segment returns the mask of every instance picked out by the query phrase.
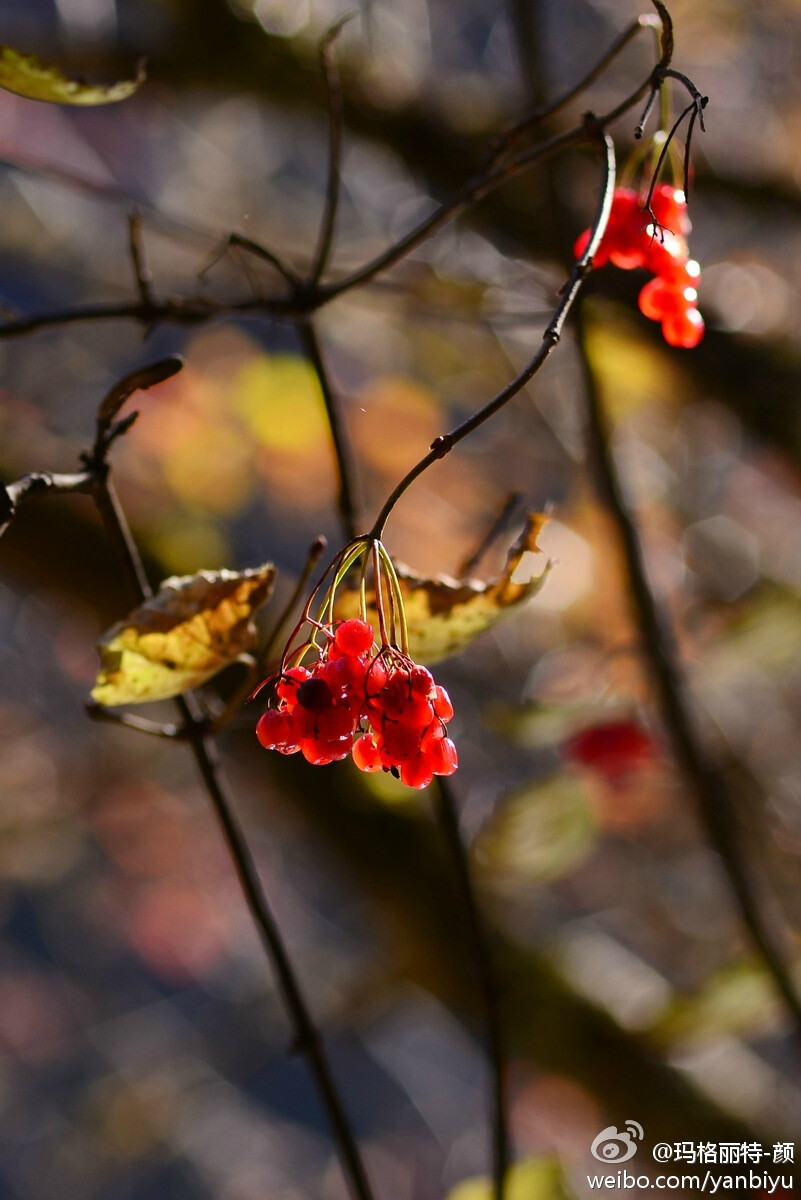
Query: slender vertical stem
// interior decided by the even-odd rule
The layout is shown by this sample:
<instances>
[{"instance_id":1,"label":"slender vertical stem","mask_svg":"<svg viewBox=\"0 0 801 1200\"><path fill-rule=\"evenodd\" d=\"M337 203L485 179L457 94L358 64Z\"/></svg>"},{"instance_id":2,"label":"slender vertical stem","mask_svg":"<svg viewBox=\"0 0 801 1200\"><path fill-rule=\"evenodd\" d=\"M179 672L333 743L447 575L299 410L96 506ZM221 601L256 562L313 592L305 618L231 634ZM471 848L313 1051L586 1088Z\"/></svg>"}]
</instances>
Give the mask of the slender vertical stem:
<instances>
[{"instance_id":1,"label":"slender vertical stem","mask_svg":"<svg viewBox=\"0 0 801 1200\"><path fill-rule=\"evenodd\" d=\"M145 307L155 304L155 298L152 288L152 277L147 264L142 241L141 219L138 213L134 211L129 214L128 219L129 249L136 285L140 300Z\"/></svg>"},{"instance_id":2,"label":"slender vertical stem","mask_svg":"<svg viewBox=\"0 0 801 1200\"><path fill-rule=\"evenodd\" d=\"M234 808L233 801L222 774L214 742L203 735L203 714L192 694L180 698L178 704L191 733L191 749L210 798L229 850L243 893L265 949L273 965L283 1000L294 1028L294 1049L306 1056L312 1071L339 1150L341 1162L354 1200L372 1200L372 1192L352 1129L332 1074L319 1032L315 1024L262 887L256 866Z\"/></svg>"},{"instance_id":3,"label":"slender vertical stem","mask_svg":"<svg viewBox=\"0 0 801 1200\"><path fill-rule=\"evenodd\" d=\"M194 758L213 806L248 906L276 975L282 997L294 1029L294 1045L308 1060L338 1148L340 1159L353 1200L373 1200L371 1189L353 1132L331 1071L323 1045L260 881L257 868L235 811L233 800L222 773L214 741L205 734L206 720L199 702L190 693L177 700ZM120 552L139 599L152 594L141 559L124 515L105 475L101 475L93 494L104 523Z\"/></svg>"},{"instance_id":4,"label":"slender vertical stem","mask_svg":"<svg viewBox=\"0 0 801 1200\"><path fill-rule=\"evenodd\" d=\"M490 1118L492 1134L492 1172L494 1200L504 1200L510 1153L510 1144L506 1108L504 1033L500 1007L500 997L489 944L472 880L468 858L461 834L456 801L449 779L437 776L434 801L438 818L453 864L462 901L477 979L483 1001L487 1048L492 1075L491 1111Z\"/></svg>"},{"instance_id":5,"label":"slender vertical stem","mask_svg":"<svg viewBox=\"0 0 801 1200\"><path fill-rule=\"evenodd\" d=\"M609 444L608 427L586 346L584 322L580 310L577 321L577 344L583 373L587 446L589 458L596 471L598 491L613 520L622 546L635 615L639 628L643 653L652 677L661 714L678 765L693 798L705 833L720 857L742 920L801 1031L801 1000L792 981L785 960L786 950L781 935L764 919L756 878L737 831L735 806L724 779L707 758L696 728L673 633L657 605L648 576L638 532L620 483Z\"/></svg>"},{"instance_id":6,"label":"slender vertical stem","mask_svg":"<svg viewBox=\"0 0 801 1200\"><path fill-rule=\"evenodd\" d=\"M341 189L341 164L343 140L343 109L341 88L334 53L334 43L346 21L350 20L353 14L348 14L334 25L321 40L319 55L324 79L328 111L329 147L328 178L317 246L313 258L308 282L314 287L323 275L332 249Z\"/></svg>"},{"instance_id":7,"label":"slender vertical stem","mask_svg":"<svg viewBox=\"0 0 801 1200\"><path fill-rule=\"evenodd\" d=\"M309 319L300 323L298 327L306 353L319 381L332 440L338 475L338 509L347 539L351 542L357 535L357 514L355 477L350 444L339 398L334 391L313 321Z\"/></svg>"}]
</instances>

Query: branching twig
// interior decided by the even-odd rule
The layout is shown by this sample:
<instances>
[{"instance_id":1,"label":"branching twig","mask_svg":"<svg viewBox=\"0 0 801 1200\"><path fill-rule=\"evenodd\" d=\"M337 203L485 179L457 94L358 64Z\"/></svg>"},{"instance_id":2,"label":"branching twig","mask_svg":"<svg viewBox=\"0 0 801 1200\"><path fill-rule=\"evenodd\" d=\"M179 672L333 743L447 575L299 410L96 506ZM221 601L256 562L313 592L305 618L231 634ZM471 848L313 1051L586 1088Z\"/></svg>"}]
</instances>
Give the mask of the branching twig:
<instances>
[{"instance_id":1,"label":"branching twig","mask_svg":"<svg viewBox=\"0 0 801 1200\"><path fill-rule=\"evenodd\" d=\"M222 252L229 247L236 247L244 250L265 261L274 267L293 291L297 291L301 284L300 276L281 259L278 254L260 242L239 233L234 232L229 235ZM219 256L216 256L212 263L203 270L207 270Z\"/></svg>"},{"instance_id":2,"label":"branching twig","mask_svg":"<svg viewBox=\"0 0 801 1200\"><path fill-rule=\"evenodd\" d=\"M213 805L245 897L275 973L294 1031L294 1046L307 1057L338 1147L342 1165L354 1200L373 1200L372 1193L346 1112L333 1078L319 1033L312 1018L260 882L259 876L221 771L214 744L207 734L208 720L197 699L190 693L176 701L183 721L178 727L161 726L137 717L122 717L119 722L140 732L187 739ZM115 417L136 386L148 386L172 374L183 364L170 358L127 377L108 394L98 410L96 441L84 458L86 470L68 475L41 473L25 476L1 490L7 513L3 529L10 523L19 503L41 492L85 492L92 496L112 543L118 552L138 602L153 595L139 552L110 481L106 455L115 437ZM91 714L99 719L116 719L100 707Z\"/></svg>"},{"instance_id":3,"label":"branching twig","mask_svg":"<svg viewBox=\"0 0 801 1200\"><path fill-rule=\"evenodd\" d=\"M504 153L520 140L524 135L547 119L557 114L592 85L614 61L626 46L645 28L660 28L661 24L658 16L651 14L643 14L632 22L613 42L605 53L587 73L557 99L543 106L506 128L497 140L497 153Z\"/></svg>"},{"instance_id":4,"label":"branching twig","mask_svg":"<svg viewBox=\"0 0 801 1200\"><path fill-rule=\"evenodd\" d=\"M87 321L130 319L149 325L161 321L195 325L214 317L262 314L302 321L349 290L367 282L396 263L453 220L533 164L568 148L590 143L647 95L658 75L667 71L672 53L672 35L669 15L660 0L652 0L660 15L662 26L662 58L646 80L611 110L600 116L588 115L576 126L500 161L496 150L483 170L408 233L365 264L330 284L307 284L271 250L239 234L231 234L229 242L254 253L276 268L289 286L289 295L259 297L218 304L199 297L146 302L140 294L136 302L98 304L17 318L0 324L0 339L19 336L43 329Z\"/></svg>"}]
</instances>

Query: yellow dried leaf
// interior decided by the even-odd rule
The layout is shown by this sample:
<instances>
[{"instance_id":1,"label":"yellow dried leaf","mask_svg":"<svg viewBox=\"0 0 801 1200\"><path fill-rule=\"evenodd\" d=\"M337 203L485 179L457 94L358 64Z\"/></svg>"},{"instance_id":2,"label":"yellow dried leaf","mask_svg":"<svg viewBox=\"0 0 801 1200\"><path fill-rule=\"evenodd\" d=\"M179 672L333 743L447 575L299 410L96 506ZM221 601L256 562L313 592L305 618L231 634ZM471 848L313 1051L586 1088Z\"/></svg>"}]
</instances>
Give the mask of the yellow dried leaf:
<instances>
[{"instance_id":1,"label":"yellow dried leaf","mask_svg":"<svg viewBox=\"0 0 801 1200\"><path fill-rule=\"evenodd\" d=\"M461 651L479 635L495 624L513 607L534 595L542 585L548 570L548 564L540 573L520 582L516 577L525 554L541 554L537 539L547 518L543 513L529 514L526 528L509 552L504 570L498 579L486 583L473 580L459 581L444 576L431 579L422 578L406 567L395 564L403 596L409 635L409 651L415 661L430 664ZM359 615L359 592L352 582L339 590L335 608L335 619L344 619ZM378 619L374 601L368 593L367 619L378 629Z\"/></svg>"},{"instance_id":2,"label":"yellow dried leaf","mask_svg":"<svg viewBox=\"0 0 801 1200\"><path fill-rule=\"evenodd\" d=\"M91 698L107 707L169 699L203 683L255 645L256 633L252 615L271 593L275 572L271 563L261 567L240 572L224 570L166 579L155 594L125 619L111 628L98 643L101 665Z\"/></svg>"},{"instance_id":3,"label":"yellow dried leaf","mask_svg":"<svg viewBox=\"0 0 801 1200\"><path fill-rule=\"evenodd\" d=\"M56 66L43 63L33 55L24 54L9 46L0 46L0 87L26 98L61 104L85 106L96 106L120 101L132 95L144 80L144 72L139 68L136 78L107 85L94 85L80 79L69 78Z\"/></svg>"}]
</instances>

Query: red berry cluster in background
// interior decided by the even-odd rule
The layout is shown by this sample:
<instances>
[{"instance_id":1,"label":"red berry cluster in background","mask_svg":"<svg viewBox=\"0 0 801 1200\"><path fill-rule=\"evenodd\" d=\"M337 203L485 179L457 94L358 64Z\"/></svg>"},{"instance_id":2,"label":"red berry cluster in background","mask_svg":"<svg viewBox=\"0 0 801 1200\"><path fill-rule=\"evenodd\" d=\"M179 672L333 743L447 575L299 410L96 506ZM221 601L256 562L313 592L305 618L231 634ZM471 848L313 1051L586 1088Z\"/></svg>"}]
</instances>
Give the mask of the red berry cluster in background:
<instances>
[{"instance_id":1,"label":"red berry cluster in background","mask_svg":"<svg viewBox=\"0 0 801 1200\"><path fill-rule=\"evenodd\" d=\"M371 624L356 618L319 628L327 641L310 667L301 665L289 667L271 681L274 704L266 710L255 727L261 745L287 755L299 752L313 765L322 765L351 756L358 767L364 772L390 771L408 786L420 789L430 784L434 775L449 776L458 768L457 750L444 728L454 713L447 691L436 683L430 672L393 647L377 648Z\"/></svg>"},{"instance_id":2,"label":"red berry cluster in background","mask_svg":"<svg viewBox=\"0 0 801 1200\"><path fill-rule=\"evenodd\" d=\"M686 239L690 226L684 192L664 183L654 189L650 205L655 223L643 207L638 192L629 188L615 189L610 217L604 235L592 264L598 268L610 262L622 269L644 268L655 276L640 291L638 302L641 312L650 319L661 321L663 336L670 345L691 348L698 344L704 334L704 322L697 307L697 286L700 276L699 264L690 259ZM573 247L577 257L581 257L589 243L590 230L586 230Z\"/></svg>"},{"instance_id":3,"label":"red berry cluster in background","mask_svg":"<svg viewBox=\"0 0 801 1200\"><path fill-rule=\"evenodd\" d=\"M631 719L619 719L599 723L585 728L573 734L564 745L563 752L568 759L597 772L613 784L631 773L653 761L659 755L659 745L651 734Z\"/></svg>"}]
</instances>

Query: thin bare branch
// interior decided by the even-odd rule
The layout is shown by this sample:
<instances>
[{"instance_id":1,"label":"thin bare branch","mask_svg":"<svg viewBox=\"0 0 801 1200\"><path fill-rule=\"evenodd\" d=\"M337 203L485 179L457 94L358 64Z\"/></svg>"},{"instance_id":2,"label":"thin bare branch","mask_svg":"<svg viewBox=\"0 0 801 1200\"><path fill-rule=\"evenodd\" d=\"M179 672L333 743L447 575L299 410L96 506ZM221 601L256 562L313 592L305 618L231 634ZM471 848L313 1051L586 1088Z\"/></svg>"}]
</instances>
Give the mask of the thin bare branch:
<instances>
[{"instance_id":1,"label":"thin bare branch","mask_svg":"<svg viewBox=\"0 0 801 1200\"><path fill-rule=\"evenodd\" d=\"M115 724L132 730L163 739L176 740L186 739L189 735L187 728L182 725L157 722L125 712L116 712L104 706L93 701L88 701L84 707L88 716L95 721Z\"/></svg>"},{"instance_id":2,"label":"thin bare branch","mask_svg":"<svg viewBox=\"0 0 801 1200\"><path fill-rule=\"evenodd\" d=\"M435 462L444 457L461 441L491 417L520 392L541 368L560 339L564 323L577 297L605 231L611 209L616 173L614 144L609 134L596 133L604 148L603 165L603 181L587 247L576 263L562 291L561 299L545 332L538 350L524 369L486 405L452 431L435 439L429 451L406 475L391 493L381 510L368 536L376 539L381 538L386 523L395 505L411 484Z\"/></svg>"},{"instance_id":3,"label":"thin bare branch","mask_svg":"<svg viewBox=\"0 0 801 1200\"><path fill-rule=\"evenodd\" d=\"M155 297L151 287L152 277L146 261L142 240L141 216L137 212L131 212L128 216L129 251L133 268L136 287L142 304L152 306L155 302Z\"/></svg>"},{"instance_id":4,"label":"thin bare branch","mask_svg":"<svg viewBox=\"0 0 801 1200\"><path fill-rule=\"evenodd\" d=\"M313 287L319 282L326 268L332 247L341 190L341 164L343 141L343 108L341 88L334 50L334 45L344 26L355 14L351 13L344 16L331 27L321 40L319 51L320 64L324 79L328 114L329 153L327 186L317 245L309 274L309 282Z\"/></svg>"},{"instance_id":5,"label":"thin bare branch","mask_svg":"<svg viewBox=\"0 0 801 1200\"><path fill-rule=\"evenodd\" d=\"M449 778L437 777L433 799L437 815L453 864L462 901L477 982L483 1003L487 1048L492 1074L490 1125L492 1132L492 1172L494 1200L504 1200L510 1156L510 1138L507 1118L505 1044L499 989L489 943L473 883L467 851L462 839L457 804Z\"/></svg>"},{"instance_id":6,"label":"thin bare branch","mask_svg":"<svg viewBox=\"0 0 801 1200\"><path fill-rule=\"evenodd\" d=\"M653 14L643 14L632 22L612 43L608 49L591 69L557 99L543 106L506 128L496 139L496 153L505 153L517 143L524 135L549 118L555 115L588 89L607 69L634 38L645 28L661 28L659 17Z\"/></svg>"},{"instance_id":7,"label":"thin bare branch","mask_svg":"<svg viewBox=\"0 0 801 1200\"><path fill-rule=\"evenodd\" d=\"M306 353L319 381L324 401L326 414L331 434L338 479L338 508L347 541L356 537L357 523L356 485L352 454L340 401L333 387L316 330L311 319L299 324L299 331Z\"/></svg>"},{"instance_id":8,"label":"thin bare branch","mask_svg":"<svg viewBox=\"0 0 801 1200\"><path fill-rule=\"evenodd\" d=\"M695 726L674 636L659 608L650 585L639 536L620 483L609 444L608 430L592 366L586 350L583 319L579 310L577 326L577 342L584 379L585 416L588 454L595 468L599 493L615 524L622 547L641 640L641 650L649 667L665 728L678 765L693 798L703 826L724 867L743 922L801 1032L801 1001L786 963L787 949L779 932L765 921L753 870L737 833L734 803L721 773L709 762Z\"/></svg>"},{"instance_id":9,"label":"thin bare branch","mask_svg":"<svg viewBox=\"0 0 801 1200\"><path fill-rule=\"evenodd\" d=\"M508 495L501 509L474 549L463 562L456 573L457 577L462 580L467 579L504 528L512 514L522 499L522 493L512 490Z\"/></svg>"}]
</instances>

